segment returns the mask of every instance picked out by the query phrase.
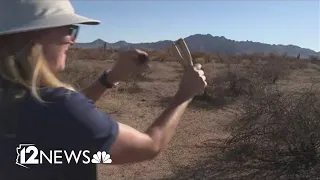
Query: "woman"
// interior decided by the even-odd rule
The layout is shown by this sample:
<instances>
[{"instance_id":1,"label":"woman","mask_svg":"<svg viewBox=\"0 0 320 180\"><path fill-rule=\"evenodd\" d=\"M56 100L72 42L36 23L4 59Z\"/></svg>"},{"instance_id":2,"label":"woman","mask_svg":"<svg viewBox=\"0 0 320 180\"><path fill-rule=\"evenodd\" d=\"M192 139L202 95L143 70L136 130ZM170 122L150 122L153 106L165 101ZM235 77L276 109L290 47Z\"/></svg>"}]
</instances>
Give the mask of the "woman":
<instances>
[{"instance_id":1,"label":"woman","mask_svg":"<svg viewBox=\"0 0 320 180\"><path fill-rule=\"evenodd\" d=\"M101 150L109 153L113 164L120 164L131 163L149 160L155 157L164 149L171 139L183 113L195 94L203 90L206 85L204 73L199 64L185 72L177 92L168 106L155 120L145 132L140 132L130 126L117 122L97 109L94 104L107 89L111 88L148 65L146 53L138 50L121 54L119 59L107 73L102 73L98 80L85 90L78 92L70 85L62 82L56 77L56 73L64 69L66 58L66 52L71 44L75 41L79 27L75 24L99 24L99 21L94 20L75 14L72 6L69 1L7 0L9 1L0 1L0 112L0 180L19 179L45 180L50 179L96 179L96 166L92 164L69 164L65 163L56 165L47 164L20 166L16 161L21 163L21 157L17 156L17 152L21 155L21 148L16 150L19 144L34 144L37 148L46 152L57 149L62 150L89 150L91 154Z\"/></svg>"}]
</instances>

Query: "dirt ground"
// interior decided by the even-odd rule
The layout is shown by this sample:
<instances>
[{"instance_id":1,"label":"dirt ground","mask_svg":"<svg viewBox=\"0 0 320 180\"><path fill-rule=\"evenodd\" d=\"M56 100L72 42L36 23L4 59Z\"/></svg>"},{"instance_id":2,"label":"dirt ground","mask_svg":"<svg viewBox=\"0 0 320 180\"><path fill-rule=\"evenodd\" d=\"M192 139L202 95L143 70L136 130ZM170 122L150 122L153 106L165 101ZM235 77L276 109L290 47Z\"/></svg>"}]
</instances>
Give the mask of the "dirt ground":
<instances>
[{"instance_id":1,"label":"dirt ground","mask_svg":"<svg viewBox=\"0 0 320 180\"><path fill-rule=\"evenodd\" d=\"M209 153L203 145L209 140L225 138L230 134L226 127L229 123L235 119L241 110L236 103L222 108L201 108L201 102L195 102L194 105L190 105L183 116L173 139L169 144L165 151L153 160L135 164L118 166L112 165L100 165L98 170L99 180L107 180L105 179L120 180L134 179L143 180L152 180L169 178L180 172L176 169L187 166L192 166L196 160L204 158ZM139 88L132 89L128 88L120 88L128 86L126 83L121 83L119 88L106 93L97 104L98 108L112 116L115 120L129 125L141 131L145 130L164 109L169 98L174 95L179 83L181 74L181 68L179 64L175 62L152 62L152 73L147 75L145 80L137 82ZM295 88L302 88L311 84L310 78L313 77L319 82L320 79L319 66L310 63L305 69L298 70L291 74L289 79L280 81L281 87L288 90ZM77 68L87 68L88 70L97 73L91 73L93 77L106 68L110 67L113 61L78 60L77 63ZM208 79L215 77L219 71L223 68L223 64L213 62L204 65L204 69ZM179 174L186 179L190 179L187 174ZM88 84L90 80L83 80L81 84ZM200 179L206 179L205 176Z\"/></svg>"}]
</instances>

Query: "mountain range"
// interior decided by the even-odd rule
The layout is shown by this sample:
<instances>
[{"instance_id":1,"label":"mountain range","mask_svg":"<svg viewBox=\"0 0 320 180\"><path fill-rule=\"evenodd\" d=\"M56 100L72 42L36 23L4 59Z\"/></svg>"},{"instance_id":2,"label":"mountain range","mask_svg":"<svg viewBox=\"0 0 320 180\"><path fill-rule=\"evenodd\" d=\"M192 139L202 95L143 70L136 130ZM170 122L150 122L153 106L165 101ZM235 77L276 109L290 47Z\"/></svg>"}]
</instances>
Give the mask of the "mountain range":
<instances>
[{"instance_id":1,"label":"mountain range","mask_svg":"<svg viewBox=\"0 0 320 180\"><path fill-rule=\"evenodd\" d=\"M231 54L254 53L259 52L270 53L272 52L280 54L286 54L289 56L297 56L299 53L301 57L317 56L320 57L320 51L318 52L314 51L310 49L304 48L294 45L274 45L264 43L249 41L237 41L228 39L223 36L213 36L210 34L196 34L184 38L184 39L188 46L190 51L206 52L210 52ZM140 43L131 43L124 41L120 41L113 43L108 43L101 39L98 39L94 41L89 43L76 43L72 46L75 48L102 48L105 44L107 49L114 49L127 50L135 48L141 48L149 50L158 50L167 49L174 42L170 40L166 40L154 42Z\"/></svg>"}]
</instances>

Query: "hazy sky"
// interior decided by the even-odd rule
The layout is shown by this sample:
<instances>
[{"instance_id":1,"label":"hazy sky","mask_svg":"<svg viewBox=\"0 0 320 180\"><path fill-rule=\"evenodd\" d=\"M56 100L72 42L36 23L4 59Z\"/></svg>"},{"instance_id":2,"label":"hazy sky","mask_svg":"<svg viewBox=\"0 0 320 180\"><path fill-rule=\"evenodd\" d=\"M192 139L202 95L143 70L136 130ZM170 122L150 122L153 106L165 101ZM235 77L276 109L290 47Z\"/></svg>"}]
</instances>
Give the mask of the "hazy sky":
<instances>
[{"instance_id":1,"label":"hazy sky","mask_svg":"<svg viewBox=\"0 0 320 180\"><path fill-rule=\"evenodd\" d=\"M162 40L175 40L181 37L186 37L193 34L211 34L214 36L224 36L229 39L236 40L244 40L257 41L272 44L292 44L318 51L320 51L320 4L319 0L285 0L273 1L267 0L245 1L237 0L231 1L215 0L192 0L133 0L129 1L121 0L71 0L76 12L79 14L100 20L102 23L97 26L82 26L80 32L78 42L90 42L98 38L100 38L108 42L115 42L120 40L124 40L128 42L152 42Z\"/></svg>"}]
</instances>

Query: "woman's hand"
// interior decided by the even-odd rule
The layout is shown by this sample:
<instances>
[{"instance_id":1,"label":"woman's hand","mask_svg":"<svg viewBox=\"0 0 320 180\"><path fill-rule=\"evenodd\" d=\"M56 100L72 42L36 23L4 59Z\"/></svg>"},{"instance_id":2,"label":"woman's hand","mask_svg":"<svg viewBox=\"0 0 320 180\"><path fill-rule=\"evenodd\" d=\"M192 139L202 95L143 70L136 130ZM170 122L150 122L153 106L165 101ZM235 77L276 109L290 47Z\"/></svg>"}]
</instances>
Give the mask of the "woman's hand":
<instances>
[{"instance_id":1,"label":"woman's hand","mask_svg":"<svg viewBox=\"0 0 320 180\"><path fill-rule=\"evenodd\" d=\"M128 79L130 76L134 76L141 72L142 71L148 68L150 68L148 55L146 52L136 49L134 50L120 53L120 55L118 59L113 66L109 72L108 77L108 81L112 83L116 83L120 81L124 81Z\"/></svg>"},{"instance_id":2,"label":"woman's hand","mask_svg":"<svg viewBox=\"0 0 320 180\"><path fill-rule=\"evenodd\" d=\"M135 49L137 50L125 52L120 53L119 59L117 60L109 72L106 81L109 83L116 85L119 81L123 81L128 79L131 75L136 75L142 71L148 68L150 68L148 55L146 52L139 50ZM98 81L97 81L87 88L83 89L82 92L85 96L95 102L100 98L105 91L107 89Z\"/></svg>"},{"instance_id":3,"label":"woman's hand","mask_svg":"<svg viewBox=\"0 0 320 180\"><path fill-rule=\"evenodd\" d=\"M196 64L192 67L188 68L184 74L184 75L181 80L179 88L177 92L176 97L182 98L183 100L187 99L191 99L196 95L199 93L203 92L203 91L207 85L206 78L206 77L202 68L201 64Z\"/></svg>"}]
</instances>

